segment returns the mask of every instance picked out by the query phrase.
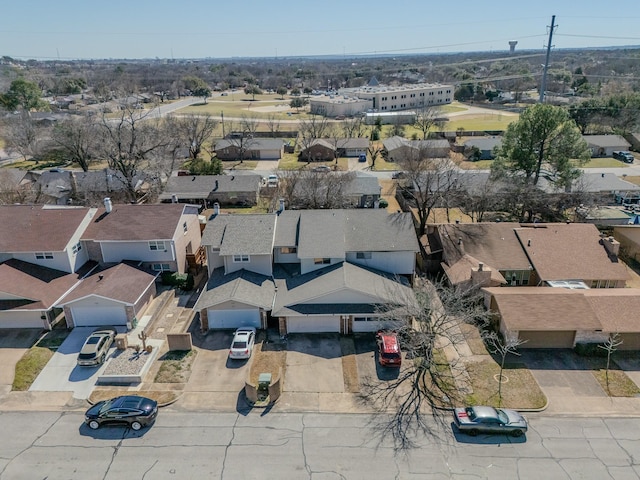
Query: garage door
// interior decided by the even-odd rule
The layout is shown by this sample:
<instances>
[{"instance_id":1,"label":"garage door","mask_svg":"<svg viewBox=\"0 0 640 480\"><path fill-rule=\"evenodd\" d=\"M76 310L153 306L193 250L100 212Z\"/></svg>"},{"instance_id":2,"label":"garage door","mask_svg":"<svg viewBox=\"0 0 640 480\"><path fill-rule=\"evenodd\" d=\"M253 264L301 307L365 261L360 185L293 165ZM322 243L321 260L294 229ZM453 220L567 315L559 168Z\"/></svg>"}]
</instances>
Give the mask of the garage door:
<instances>
[{"instance_id":1,"label":"garage door","mask_svg":"<svg viewBox=\"0 0 640 480\"><path fill-rule=\"evenodd\" d=\"M373 332L383 329L390 329L401 328L403 322L399 321L381 321L374 317L365 317L353 316L352 330L354 333Z\"/></svg>"},{"instance_id":2,"label":"garage door","mask_svg":"<svg viewBox=\"0 0 640 480\"><path fill-rule=\"evenodd\" d=\"M220 310L208 309L208 320L210 329L235 329L240 327L249 326L257 328L261 328L260 311L255 309L229 310Z\"/></svg>"},{"instance_id":3,"label":"garage door","mask_svg":"<svg viewBox=\"0 0 640 480\"><path fill-rule=\"evenodd\" d=\"M287 333L309 333L340 332L340 316L308 316L306 317L291 317L287 318Z\"/></svg>"},{"instance_id":4,"label":"garage door","mask_svg":"<svg viewBox=\"0 0 640 480\"><path fill-rule=\"evenodd\" d=\"M0 315L0 329L7 328L44 328L45 320L40 318L41 312L25 312L5 312Z\"/></svg>"},{"instance_id":5,"label":"garage door","mask_svg":"<svg viewBox=\"0 0 640 480\"><path fill-rule=\"evenodd\" d=\"M91 326L106 326L108 325L119 326L128 324L124 306L78 306L71 308L74 323L76 327Z\"/></svg>"},{"instance_id":6,"label":"garage door","mask_svg":"<svg viewBox=\"0 0 640 480\"><path fill-rule=\"evenodd\" d=\"M624 350L640 350L640 334L636 333L623 333L619 335L618 340L622 341L622 342L617 349Z\"/></svg>"},{"instance_id":7,"label":"garage door","mask_svg":"<svg viewBox=\"0 0 640 480\"><path fill-rule=\"evenodd\" d=\"M519 348L573 348L574 345L575 331L519 331L519 338L527 343L522 344Z\"/></svg>"}]
</instances>

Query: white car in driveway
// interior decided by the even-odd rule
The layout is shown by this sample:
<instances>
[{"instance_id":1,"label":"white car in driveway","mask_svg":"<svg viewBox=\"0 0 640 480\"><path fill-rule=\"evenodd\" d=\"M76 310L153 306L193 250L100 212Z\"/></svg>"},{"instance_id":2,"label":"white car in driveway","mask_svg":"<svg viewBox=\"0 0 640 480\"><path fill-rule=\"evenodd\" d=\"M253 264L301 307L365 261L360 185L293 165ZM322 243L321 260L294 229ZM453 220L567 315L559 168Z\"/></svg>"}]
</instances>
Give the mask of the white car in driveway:
<instances>
[{"instance_id":1,"label":"white car in driveway","mask_svg":"<svg viewBox=\"0 0 640 480\"><path fill-rule=\"evenodd\" d=\"M255 343L256 329L253 327L241 327L236 330L230 347L229 354L229 359L247 359L251 357L252 351Z\"/></svg>"}]
</instances>

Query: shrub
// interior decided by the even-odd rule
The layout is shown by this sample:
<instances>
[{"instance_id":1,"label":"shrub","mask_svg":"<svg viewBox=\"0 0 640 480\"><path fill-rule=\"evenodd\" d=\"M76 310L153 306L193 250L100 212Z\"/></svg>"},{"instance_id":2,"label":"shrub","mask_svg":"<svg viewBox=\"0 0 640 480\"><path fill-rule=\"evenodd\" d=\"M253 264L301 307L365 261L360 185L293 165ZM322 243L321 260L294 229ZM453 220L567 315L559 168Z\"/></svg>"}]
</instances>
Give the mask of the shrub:
<instances>
[{"instance_id":1,"label":"shrub","mask_svg":"<svg viewBox=\"0 0 640 480\"><path fill-rule=\"evenodd\" d=\"M382 198L379 201L379 208L387 208L388 206L388 201L386 199Z\"/></svg>"},{"instance_id":2,"label":"shrub","mask_svg":"<svg viewBox=\"0 0 640 480\"><path fill-rule=\"evenodd\" d=\"M575 353L582 356L589 357L606 357L607 353L606 349L600 347L605 345L601 343L577 343L574 348Z\"/></svg>"},{"instance_id":3,"label":"shrub","mask_svg":"<svg viewBox=\"0 0 640 480\"><path fill-rule=\"evenodd\" d=\"M190 274L180 274L173 272L163 272L161 275L161 280L163 284L179 288L188 291L193 289L194 285L194 277Z\"/></svg>"}]
</instances>

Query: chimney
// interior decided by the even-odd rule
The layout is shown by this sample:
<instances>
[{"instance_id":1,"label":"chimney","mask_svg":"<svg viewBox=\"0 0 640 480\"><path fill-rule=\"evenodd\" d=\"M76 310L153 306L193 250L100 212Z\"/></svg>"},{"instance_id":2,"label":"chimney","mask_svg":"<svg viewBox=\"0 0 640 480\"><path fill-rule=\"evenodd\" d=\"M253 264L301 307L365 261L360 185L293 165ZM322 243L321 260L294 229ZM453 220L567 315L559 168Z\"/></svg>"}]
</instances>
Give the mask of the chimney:
<instances>
[{"instance_id":1,"label":"chimney","mask_svg":"<svg viewBox=\"0 0 640 480\"><path fill-rule=\"evenodd\" d=\"M112 203L110 198L109 197L105 197L103 201L105 208L107 214L111 212L112 210Z\"/></svg>"},{"instance_id":2,"label":"chimney","mask_svg":"<svg viewBox=\"0 0 640 480\"><path fill-rule=\"evenodd\" d=\"M284 198L280 198L279 201L279 210L277 211L281 212L285 211L285 202Z\"/></svg>"},{"instance_id":3,"label":"chimney","mask_svg":"<svg viewBox=\"0 0 640 480\"><path fill-rule=\"evenodd\" d=\"M611 236L607 237L609 238L604 239L603 244L608 254L612 256L616 256L616 258L619 254L620 247L620 243Z\"/></svg>"},{"instance_id":4,"label":"chimney","mask_svg":"<svg viewBox=\"0 0 640 480\"><path fill-rule=\"evenodd\" d=\"M473 286L484 287L490 286L491 282L491 272L489 268L484 267L483 263L479 263L477 268L471 268L471 279Z\"/></svg>"},{"instance_id":5,"label":"chimney","mask_svg":"<svg viewBox=\"0 0 640 480\"><path fill-rule=\"evenodd\" d=\"M213 206L214 211L214 215L219 215L220 213L220 204L216 202Z\"/></svg>"},{"instance_id":6,"label":"chimney","mask_svg":"<svg viewBox=\"0 0 640 480\"><path fill-rule=\"evenodd\" d=\"M171 197L171 202L174 203L178 203L177 195L176 194L172 194Z\"/></svg>"}]
</instances>

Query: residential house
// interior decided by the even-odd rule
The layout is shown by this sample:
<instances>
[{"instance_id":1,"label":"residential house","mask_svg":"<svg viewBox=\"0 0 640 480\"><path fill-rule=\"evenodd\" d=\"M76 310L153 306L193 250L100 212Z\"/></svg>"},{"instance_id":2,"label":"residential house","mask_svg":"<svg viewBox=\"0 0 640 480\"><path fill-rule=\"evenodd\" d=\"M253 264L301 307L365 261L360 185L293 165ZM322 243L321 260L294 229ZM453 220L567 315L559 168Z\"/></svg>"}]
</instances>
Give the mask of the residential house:
<instances>
[{"instance_id":1,"label":"residential house","mask_svg":"<svg viewBox=\"0 0 640 480\"><path fill-rule=\"evenodd\" d=\"M617 225L613 227L613 237L620 245L620 249L626 257L640 262L640 226L636 225Z\"/></svg>"},{"instance_id":2,"label":"residential house","mask_svg":"<svg viewBox=\"0 0 640 480\"><path fill-rule=\"evenodd\" d=\"M605 343L611 335L617 334L622 343L616 348L620 350L640 350L640 324L636 321L637 312L640 307L640 289L621 288L615 289L573 289L546 287L534 288L516 287L514 288L487 288L483 290L486 296L487 305L496 315L499 329L506 339L517 339L523 343L517 348L572 348L578 343Z\"/></svg>"},{"instance_id":3,"label":"residential house","mask_svg":"<svg viewBox=\"0 0 640 480\"><path fill-rule=\"evenodd\" d=\"M448 140L444 139L415 140L411 141L399 136L395 136L384 140L382 154L385 159L392 162L401 161L408 158L417 158L421 157L428 158L448 158L451 148Z\"/></svg>"},{"instance_id":4,"label":"residential house","mask_svg":"<svg viewBox=\"0 0 640 480\"><path fill-rule=\"evenodd\" d=\"M640 151L640 132L631 132L633 133L625 134L624 136L625 140L626 140L630 143L630 148L636 151Z\"/></svg>"},{"instance_id":5,"label":"residential house","mask_svg":"<svg viewBox=\"0 0 640 480\"><path fill-rule=\"evenodd\" d=\"M579 281L592 288L617 288L624 287L628 278L625 266L618 261L619 243L612 239L603 239L593 224L523 224L500 223L455 224L429 225L428 258L432 264L439 260L450 283L455 285L470 282L484 286L507 285L511 286L530 285L540 286L559 281ZM480 281L476 272L474 281L472 270L479 270L482 263L482 270L491 272L491 276Z\"/></svg>"},{"instance_id":6,"label":"residential house","mask_svg":"<svg viewBox=\"0 0 640 480\"><path fill-rule=\"evenodd\" d=\"M261 160L277 160L282 158L283 150L285 141L279 139L245 137L241 138L228 138L218 141L215 146L216 156L222 160L238 160L242 159Z\"/></svg>"},{"instance_id":7,"label":"residential house","mask_svg":"<svg viewBox=\"0 0 640 480\"><path fill-rule=\"evenodd\" d=\"M245 175L197 175L174 176L169 177L163 193L158 198L163 202L175 202L199 204L206 208L216 203L220 205L256 205L258 201L262 176L253 174Z\"/></svg>"},{"instance_id":8,"label":"residential house","mask_svg":"<svg viewBox=\"0 0 640 480\"><path fill-rule=\"evenodd\" d=\"M206 247L211 277L195 307L200 313L203 328L235 328L246 324L260 327L277 326L282 334L294 332L335 332L374 331L382 326L380 308L412 299L412 292L409 285L415 272L415 255L418 249L410 215L405 213L388 215L384 210L324 210L282 211L277 214L249 215L216 215L208 223L203 236L203 243Z\"/></svg>"},{"instance_id":9,"label":"residential house","mask_svg":"<svg viewBox=\"0 0 640 480\"><path fill-rule=\"evenodd\" d=\"M582 138L587 142L588 146L591 150L591 157L610 157L613 155L613 151L620 150L628 150L630 146L629 142L619 135L583 135Z\"/></svg>"},{"instance_id":10,"label":"residential house","mask_svg":"<svg viewBox=\"0 0 640 480\"><path fill-rule=\"evenodd\" d=\"M381 197L381 187L376 177L362 172L328 172L319 177L312 176L310 177L302 176L295 181L290 201L291 206L297 208L327 208L331 206L345 208L374 208Z\"/></svg>"},{"instance_id":11,"label":"residential house","mask_svg":"<svg viewBox=\"0 0 640 480\"><path fill-rule=\"evenodd\" d=\"M197 207L183 204L157 204L153 205L111 204L110 199L105 199L105 207L97 210L89 225L82 234L82 242L88 252L89 258L103 265L119 263L126 260L139 262L144 266L154 271L168 271L184 273L191 267L196 267L193 263L199 255L201 239Z\"/></svg>"},{"instance_id":12,"label":"residential house","mask_svg":"<svg viewBox=\"0 0 640 480\"><path fill-rule=\"evenodd\" d=\"M309 145L300 152L300 159L308 161L330 161L340 157L344 157L357 158L361 155L366 155L369 144L368 138L323 138L313 140Z\"/></svg>"},{"instance_id":13,"label":"residential house","mask_svg":"<svg viewBox=\"0 0 640 480\"><path fill-rule=\"evenodd\" d=\"M72 289L56 302L55 307L63 309L68 328L83 326L125 326L129 329L134 328L156 293L155 281L158 274L147 271L134 265L123 262L104 269L95 269L87 276L82 278Z\"/></svg>"},{"instance_id":14,"label":"residential house","mask_svg":"<svg viewBox=\"0 0 640 480\"><path fill-rule=\"evenodd\" d=\"M465 155L473 160L490 160L495 158L494 152L497 147L501 146L502 141L502 137L498 136L493 136L489 137L474 137L465 141L464 146ZM473 152L478 152L476 157Z\"/></svg>"}]
</instances>

